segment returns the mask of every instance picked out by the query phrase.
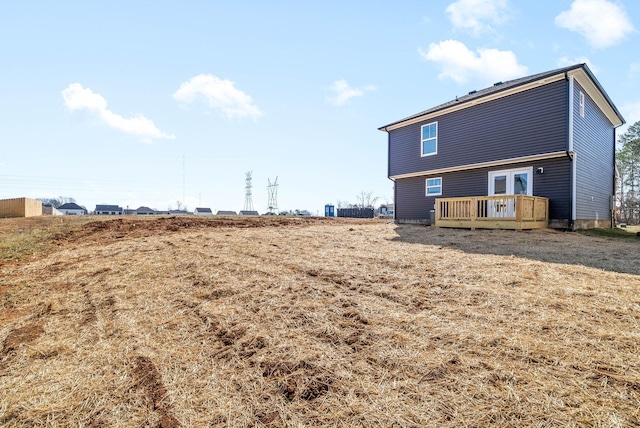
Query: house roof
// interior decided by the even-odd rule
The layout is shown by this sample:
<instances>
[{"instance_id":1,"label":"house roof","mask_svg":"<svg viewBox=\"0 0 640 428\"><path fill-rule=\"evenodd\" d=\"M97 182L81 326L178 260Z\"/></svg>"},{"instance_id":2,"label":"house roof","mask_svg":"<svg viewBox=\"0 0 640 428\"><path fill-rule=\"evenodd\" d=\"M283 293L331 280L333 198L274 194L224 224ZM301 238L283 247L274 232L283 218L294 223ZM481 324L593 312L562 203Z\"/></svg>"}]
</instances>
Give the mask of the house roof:
<instances>
[{"instance_id":1,"label":"house roof","mask_svg":"<svg viewBox=\"0 0 640 428\"><path fill-rule=\"evenodd\" d=\"M116 205L96 205L96 211L121 211L122 209L120 206Z\"/></svg>"},{"instance_id":2,"label":"house roof","mask_svg":"<svg viewBox=\"0 0 640 428\"><path fill-rule=\"evenodd\" d=\"M195 211L203 213L212 213L212 210L209 208L195 208Z\"/></svg>"},{"instance_id":3,"label":"house roof","mask_svg":"<svg viewBox=\"0 0 640 428\"><path fill-rule=\"evenodd\" d=\"M86 209L82 207L75 203L71 202L70 202L62 205L57 208L59 210L84 210Z\"/></svg>"},{"instance_id":4,"label":"house roof","mask_svg":"<svg viewBox=\"0 0 640 428\"><path fill-rule=\"evenodd\" d=\"M216 214L217 215L236 215L238 214L234 211L222 210L218 210Z\"/></svg>"},{"instance_id":5,"label":"house roof","mask_svg":"<svg viewBox=\"0 0 640 428\"><path fill-rule=\"evenodd\" d=\"M384 131L397 128L430 116L435 116L435 113L444 113L450 109L460 109L474 106L486 98L494 99L506 91L510 93L519 89L526 90L530 84L535 82L550 83L545 81L553 77L575 75L582 86L589 86L588 81L590 80L594 87L585 87L585 90L598 93L589 94L603 110L612 110L608 116L614 125L618 126L626 122L586 64L583 63L556 69L524 77L503 82L498 82L491 86L483 89L472 91L467 94L421 112L383 126L377 129ZM614 123L617 117L619 124ZM583 73L578 74L581 70Z\"/></svg>"}]
</instances>

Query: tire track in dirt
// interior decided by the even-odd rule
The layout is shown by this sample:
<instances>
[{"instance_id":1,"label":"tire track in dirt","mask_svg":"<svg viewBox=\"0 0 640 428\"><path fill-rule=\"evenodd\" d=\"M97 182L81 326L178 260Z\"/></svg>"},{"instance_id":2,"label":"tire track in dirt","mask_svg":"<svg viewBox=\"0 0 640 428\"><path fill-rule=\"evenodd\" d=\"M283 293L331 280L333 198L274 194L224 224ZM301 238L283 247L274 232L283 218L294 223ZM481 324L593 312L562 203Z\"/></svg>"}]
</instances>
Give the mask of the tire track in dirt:
<instances>
[{"instance_id":1,"label":"tire track in dirt","mask_svg":"<svg viewBox=\"0 0 640 428\"><path fill-rule=\"evenodd\" d=\"M0 357L8 356L4 362L0 362L0 377L5 371L13 352L17 350L23 345L31 343L40 337L44 332L45 319L41 319L51 313L51 304L42 302L37 306L36 311L30 318L31 322L21 327L12 330L4 340L0 352Z\"/></svg>"},{"instance_id":2,"label":"tire track in dirt","mask_svg":"<svg viewBox=\"0 0 640 428\"><path fill-rule=\"evenodd\" d=\"M163 383L159 372L150 358L143 356L138 356L135 361L135 366L133 373L136 382L134 386L137 388L142 388L145 392L151 404L153 411L157 412L159 417L157 428L176 428L181 426L179 422L173 415L173 410L171 404L166 400L167 390Z\"/></svg>"},{"instance_id":3,"label":"tire track in dirt","mask_svg":"<svg viewBox=\"0 0 640 428\"><path fill-rule=\"evenodd\" d=\"M37 306L34 314L28 318L32 321L25 326L12 330L4 340L2 350L0 350L0 355L5 355L12 351L17 349L20 345L29 343L40 337L44 331L43 326L45 321L41 319L51 313L52 306L51 303L46 303L42 302Z\"/></svg>"},{"instance_id":4,"label":"tire track in dirt","mask_svg":"<svg viewBox=\"0 0 640 428\"><path fill-rule=\"evenodd\" d=\"M254 256L266 264L277 263L282 269L286 269L295 274L301 274L310 280L319 282L343 291L348 290L357 294L364 294L383 298L397 305L408 306L407 300L388 293L374 291L376 284L385 284L388 278L382 275L373 275L369 273L365 276L349 273L336 272L314 267L310 268L264 255ZM337 314L341 316L335 320L336 330L329 334L321 326L315 334L320 340L337 346L342 343L348 345L355 353L363 350L379 339L367 328L368 320L356 307L358 303L331 300L338 309ZM291 315L291 318L305 318L304 314ZM208 324L211 320L200 317L204 323ZM314 287L314 292L326 291Z\"/></svg>"},{"instance_id":5,"label":"tire track in dirt","mask_svg":"<svg viewBox=\"0 0 640 428\"><path fill-rule=\"evenodd\" d=\"M3 343L2 351L0 351L0 355L6 355L13 351L18 349L22 345L32 342L41 336L44 332L43 321L39 321L30 323L22 327L12 330L5 339Z\"/></svg>"},{"instance_id":6,"label":"tire track in dirt","mask_svg":"<svg viewBox=\"0 0 640 428\"><path fill-rule=\"evenodd\" d=\"M91 297L91 294L89 290L85 289L84 291L84 295L87 302L87 307L83 311L83 318L81 323L81 327L82 326L93 323L97 320L97 309Z\"/></svg>"}]
</instances>

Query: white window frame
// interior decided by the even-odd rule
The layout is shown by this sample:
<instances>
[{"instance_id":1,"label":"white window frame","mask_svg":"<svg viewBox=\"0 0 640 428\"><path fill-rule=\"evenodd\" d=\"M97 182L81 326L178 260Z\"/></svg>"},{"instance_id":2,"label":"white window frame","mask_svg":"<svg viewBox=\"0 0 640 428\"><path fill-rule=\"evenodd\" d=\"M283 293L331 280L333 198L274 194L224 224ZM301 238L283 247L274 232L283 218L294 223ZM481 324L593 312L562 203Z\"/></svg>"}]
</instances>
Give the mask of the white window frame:
<instances>
[{"instance_id":1,"label":"white window frame","mask_svg":"<svg viewBox=\"0 0 640 428\"><path fill-rule=\"evenodd\" d=\"M579 93L579 113L580 117L584 118L585 114L585 96L583 92L581 90Z\"/></svg>"},{"instance_id":2,"label":"white window frame","mask_svg":"<svg viewBox=\"0 0 640 428\"><path fill-rule=\"evenodd\" d=\"M425 196L429 197L432 196L438 196L442 195L442 188L443 182L442 177L430 177L432 178L427 178L425 181ZM435 179L440 180L440 184L436 186L432 185L433 186L429 186L429 180L437 180ZM429 189L432 188L439 188L437 187L441 188L439 193L429 193Z\"/></svg>"},{"instance_id":3,"label":"white window frame","mask_svg":"<svg viewBox=\"0 0 640 428\"><path fill-rule=\"evenodd\" d=\"M436 121L421 126L420 133L420 137L421 141L420 148L421 157L431 156L437 154L438 144L438 122ZM424 139L423 136L423 129L431 125L435 125L436 133L435 137ZM435 151L430 153L424 154L424 142L434 140L435 140Z\"/></svg>"}]
</instances>

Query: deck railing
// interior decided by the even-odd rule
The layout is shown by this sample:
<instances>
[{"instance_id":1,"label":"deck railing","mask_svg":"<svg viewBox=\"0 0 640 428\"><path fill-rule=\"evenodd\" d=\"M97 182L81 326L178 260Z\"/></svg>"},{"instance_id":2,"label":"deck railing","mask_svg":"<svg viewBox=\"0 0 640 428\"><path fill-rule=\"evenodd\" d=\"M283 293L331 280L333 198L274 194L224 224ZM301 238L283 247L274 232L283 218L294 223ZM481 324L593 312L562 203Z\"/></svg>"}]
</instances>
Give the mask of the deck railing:
<instances>
[{"instance_id":1,"label":"deck railing","mask_svg":"<svg viewBox=\"0 0 640 428\"><path fill-rule=\"evenodd\" d=\"M523 195L502 195L498 196L486 196L451 198L436 198L435 226L440 227L478 228L523 229L544 228L548 227L548 199L540 197Z\"/></svg>"}]
</instances>

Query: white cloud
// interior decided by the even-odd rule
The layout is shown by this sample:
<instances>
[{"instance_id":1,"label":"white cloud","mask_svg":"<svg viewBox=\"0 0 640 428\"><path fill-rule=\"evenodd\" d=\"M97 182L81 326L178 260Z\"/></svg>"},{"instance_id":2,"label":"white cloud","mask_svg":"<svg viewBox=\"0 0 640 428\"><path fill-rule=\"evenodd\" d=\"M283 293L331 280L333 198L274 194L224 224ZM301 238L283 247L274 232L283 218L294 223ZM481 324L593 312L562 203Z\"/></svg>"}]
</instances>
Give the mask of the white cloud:
<instances>
[{"instance_id":1,"label":"white cloud","mask_svg":"<svg viewBox=\"0 0 640 428\"><path fill-rule=\"evenodd\" d=\"M625 119L626 123L620 127L616 128L616 139L627 131L630 126L635 124L636 122L640 121L640 99L636 102L630 102L623 105L619 107L620 112Z\"/></svg>"},{"instance_id":2,"label":"white cloud","mask_svg":"<svg viewBox=\"0 0 640 428\"><path fill-rule=\"evenodd\" d=\"M254 103L252 97L241 90L234 87L235 83L229 80L222 79L210 74L200 74L192 78L181 84L178 90L173 94L173 98L179 102L184 103L191 103L200 97L204 97L212 109L221 110L227 119L244 118L248 117L256 119L263 114L260 110Z\"/></svg>"},{"instance_id":3,"label":"white cloud","mask_svg":"<svg viewBox=\"0 0 640 428\"><path fill-rule=\"evenodd\" d=\"M640 101L629 103L623 105L620 109L622 114L627 122L627 126L632 125L639 121L640 121Z\"/></svg>"},{"instance_id":4,"label":"white cloud","mask_svg":"<svg viewBox=\"0 0 640 428\"><path fill-rule=\"evenodd\" d=\"M460 29L469 30L473 35L477 36L483 33L495 31L492 25L498 25L507 21L510 17L507 8L507 0L459 0L449 4L445 11L448 15L451 22L456 29Z\"/></svg>"},{"instance_id":5,"label":"white cloud","mask_svg":"<svg viewBox=\"0 0 640 428\"><path fill-rule=\"evenodd\" d=\"M557 62L558 66L563 67L569 66L577 64L586 63L589 68L592 72L597 74L599 70L587 57L582 56L571 58L564 56L559 58Z\"/></svg>"},{"instance_id":6,"label":"white cloud","mask_svg":"<svg viewBox=\"0 0 640 428\"><path fill-rule=\"evenodd\" d=\"M162 133L154 124L153 121L142 115L127 119L113 112L107 108L107 102L105 98L78 83L74 83L65 88L62 92L66 107L72 111L77 110L87 110L96 115L109 126L125 133L143 138L143 141L148 142L153 139L174 139L175 136Z\"/></svg>"},{"instance_id":7,"label":"white cloud","mask_svg":"<svg viewBox=\"0 0 640 428\"><path fill-rule=\"evenodd\" d=\"M338 106L344 105L348 100L355 97L359 97L363 96L365 92L372 91L376 89L376 87L372 85L368 85L362 88L354 88L348 85L348 83L344 80L337 80L331 85L330 90L336 94L328 99L333 105Z\"/></svg>"},{"instance_id":8,"label":"white cloud","mask_svg":"<svg viewBox=\"0 0 640 428\"><path fill-rule=\"evenodd\" d=\"M478 49L477 53L470 50L461 42L454 40L447 40L439 43L431 43L426 51L419 49L420 55L426 60L434 62L440 65L443 71L437 76L441 79L449 78L458 83L464 83L473 78L484 83L510 79L527 75L527 67L519 64L515 55L512 51L502 51L495 49Z\"/></svg>"},{"instance_id":9,"label":"white cloud","mask_svg":"<svg viewBox=\"0 0 640 428\"><path fill-rule=\"evenodd\" d=\"M574 31L585 37L590 45L596 48L604 48L615 45L623 40L627 35L635 30L626 13L622 6L608 0L575 0L568 11L563 11L554 19L557 26Z\"/></svg>"}]
</instances>

